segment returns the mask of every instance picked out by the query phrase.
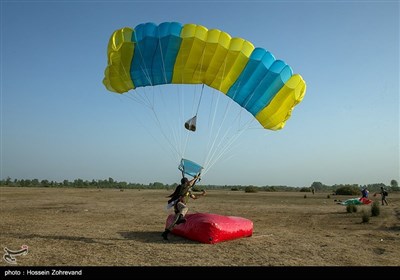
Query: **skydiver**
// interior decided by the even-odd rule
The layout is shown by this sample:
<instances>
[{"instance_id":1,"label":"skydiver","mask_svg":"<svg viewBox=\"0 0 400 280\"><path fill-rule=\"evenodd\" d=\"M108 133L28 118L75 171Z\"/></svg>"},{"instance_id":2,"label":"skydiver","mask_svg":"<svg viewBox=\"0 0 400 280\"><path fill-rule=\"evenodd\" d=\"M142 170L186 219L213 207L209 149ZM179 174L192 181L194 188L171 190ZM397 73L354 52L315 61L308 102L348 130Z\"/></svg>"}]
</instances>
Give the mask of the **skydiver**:
<instances>
[{"instance_id":1,"label":"skydiver","mask_svg":"<svg viewBox=\"0 0 400 280\"><path fill-rule=\"evenodd\" d=\"M202 191L202 193L195 196L192 192L192 188L195 184L199 178L199 175L196 175L193 179L189 181L187 177L183 176L180 183L172 194L167 197L171 197L168 201L168 205L173 205L175 214L174 221L170 225L166 227L164 232L162 234L163 240L168 240L168 235L175 225L187 222L186 221L185 216L188 211L187 203L189 199L189 197L193 199L197 199L201 196L205 196L206 194L205 190Z\"/></svg>"}]
</instances>

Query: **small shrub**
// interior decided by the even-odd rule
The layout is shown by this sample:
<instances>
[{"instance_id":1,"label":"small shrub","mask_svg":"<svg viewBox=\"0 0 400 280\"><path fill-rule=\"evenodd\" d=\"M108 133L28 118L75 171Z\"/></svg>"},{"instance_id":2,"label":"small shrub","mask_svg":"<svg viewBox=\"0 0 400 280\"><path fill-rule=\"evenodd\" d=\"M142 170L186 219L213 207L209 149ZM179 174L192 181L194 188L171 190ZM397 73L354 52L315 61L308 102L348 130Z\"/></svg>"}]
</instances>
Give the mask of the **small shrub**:
<instances>
[{"instance_id":1,"label":"small shrub","mask_svg":"<svg viewBox=\"0 0 400 280\"><path fill-rule=\"evenodd\" d=\"M357 187L353 186L342 186L344 187L339 187L336 191L336 195L358 195L360 191L359 190Z\"/></svg>"},{"instance_id":2,"label":"small shrub","mask_svg":"<svg viewBox=\"0 0 400 280\"><path fill-rule=\"evenodd\" d=\"M351 204L346 206L346 211L349 213L357 212L357 210L358 210L356 205Z\"/></svg>"},{"instance_id":3,"label":"small shrub","mask_svg":"<svg viewBox=\"0 0 400 280\"><path fill-rule=\"evenodd\" d=\"M379 216L380 212L380 206L378 201L374 201L371 207L371 216Z\"/></svg>"},{"instance_id":4,"label":"small shrub","mask_svg":"<svg viewBox=\"0 0 400 280\"><path fill-rule=\"evenodd\" d=\"M307 195L305 193L304 198L307 198Z\"/></svg>"},{"instance_id":5,"label":"small shrub","mask_svg":"<svg viewBox=\"0 0 400 280\"><path fill-rule=\"evenodd\" d=\"M329 200L331 198L329 194L328 193L327 197Z\"/></svg>"},{"instance_id":6,"label":"small shrub","mask_svg":"<svg viewBox=\"0 0 400 280\"><path fill-rule=\"evenodd\" d=\"M370 218L370 216L368 212L369 211L364 211L363 209L362 214L362 223L368 223Z\"/></svg>"},{"instance_id":7,"label":"small shrub","mask_svg":"<svg viewBox=\"0 0 400 280\"><path fill-rule=\"evenodd\" d=\"M248 193L256 193L258 191L257 187L251 186L249 186L245 188L245 192Z\"/></svg>"}]
</instances>

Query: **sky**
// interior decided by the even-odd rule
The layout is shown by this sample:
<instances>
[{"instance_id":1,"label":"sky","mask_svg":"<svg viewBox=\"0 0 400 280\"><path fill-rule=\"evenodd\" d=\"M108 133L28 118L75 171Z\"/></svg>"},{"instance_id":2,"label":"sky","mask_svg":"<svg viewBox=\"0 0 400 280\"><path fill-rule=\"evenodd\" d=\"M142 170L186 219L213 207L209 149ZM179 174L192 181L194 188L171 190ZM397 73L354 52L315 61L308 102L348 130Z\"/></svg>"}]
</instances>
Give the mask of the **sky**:
<instances>
[{"instance_id":1,"label":"sky","mask_svg":"<svg viewBox=\"0 0 400 280\"><path fill-rule=\"evenodd\" d=\"M180 181L179 158L183 157L208 166L200 184L233 185L283 185L297 187L310 186L314 181L328 185L389 183L392 179L400 181L399 116L399 12L399 1L78 1L5 1L1 0L1 81L1 160L0 177L16 179L44 179L58 181L80 179L91 181L109 179L145 184L156 182L171 184ZM157 101L153 111L135 99L139 90L120 95L107 90L102 82L107 64L107 47L109 38L115 30L148 22L159 24L166 21L200 24L210 29L218 29L251 42L254 46L267 49L278 59L282 59L306 81L307 89L304 99L294 109L283 130L273 131L260 128L254 122L244 130L232 144L224 150L225 139L215 145L219 150L212 165L205 160L210 152L210 131L219 135L233 127L238 113L244 120L250 116L220 93L206 88L203 101L197 101L202 86L158 87L147 89ZM182 123L191 116L199 103L198 132L185 131ZM212 129L207 130L205 123L214 120L221 122ZM216 117L205 112L206 106L215 106ZM169 141L178 135L182 139L175 144ZM179 153L173 150L179 145Z\"/></svg>"}]
</instances>

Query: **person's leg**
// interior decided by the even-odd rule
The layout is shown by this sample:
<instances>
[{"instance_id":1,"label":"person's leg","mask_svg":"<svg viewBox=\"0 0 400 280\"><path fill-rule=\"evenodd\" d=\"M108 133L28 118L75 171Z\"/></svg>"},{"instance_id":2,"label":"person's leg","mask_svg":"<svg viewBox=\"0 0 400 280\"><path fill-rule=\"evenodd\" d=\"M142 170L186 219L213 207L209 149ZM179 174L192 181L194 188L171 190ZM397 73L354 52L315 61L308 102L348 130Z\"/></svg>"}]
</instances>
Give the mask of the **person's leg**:
<instances>
[{"instance_id":1,"label":"person's leg","mask_svg":"<svg viewBox=\"0 0 400 280\"><path fill-rule=\"evenodd\" d=\"M168 240L168 235L176 224L177 224L180 217L179 209L177 205L175 205L175 216L173 221L170 225L166 227L164 232L163 232L161 236L162 236L164 240Z\"/></svg>"},{"instance_id":2,"label":"person's leg","mask_svg":"<svg viewBox=\"0 0 400 280\"><path fill-rule=\"evenodd\" d=\"M180 218L180 214L178 213L176 214L175 215L174 220L165 230L162 234L162 236L164 240L168 240L168 235L176 224L178 224L178 222Z\"/></svg>"},{"instance_id":3,"label":"person's leg","mask_svg":"<svg viewBox=\"0 0 400 280\"><path fill-rule=\"evenodd\" d=\"M177 224L185 223L186 221L186 219L184 217L188 211L188 208L184 203L180 202L179 204L178 202L177 208L178 206L179 214L178 219L176 223Z\"/></svg>"},{"instance_id":4,"label":"person's leg","mask_svg":"<svg viewBox=\"0 0 400 280\"><path fill-rule=\"evenodd\" d=\"M186 221L186 219L184 217L188 211L188 207L183 203L182 202L178 202L178 203L176 206L176 208L174 220L165 230L162 234L162 236L164 240L168 240L168 235L172 230L174 226L178 224L185 223Z\"/></svg>"},{"instance_id":5,"label":"person's leg","mask_svg":"<svg viewBox=\"0 0 400 280\"><path fill-rule=\"evenodd\" d=\"M166 230L162 233L161 237L162 236L164 240L168 240L168 235L170 231L169 229L164 229Z\"/></svg>"}]
</instances>

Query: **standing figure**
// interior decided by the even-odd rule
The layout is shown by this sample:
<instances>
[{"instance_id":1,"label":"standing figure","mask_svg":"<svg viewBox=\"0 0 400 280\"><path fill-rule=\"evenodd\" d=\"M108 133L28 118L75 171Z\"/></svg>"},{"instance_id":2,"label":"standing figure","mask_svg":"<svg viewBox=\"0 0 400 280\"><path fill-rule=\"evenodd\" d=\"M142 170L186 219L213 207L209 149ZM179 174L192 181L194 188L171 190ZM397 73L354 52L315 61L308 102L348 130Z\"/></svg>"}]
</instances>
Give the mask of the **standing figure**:
<instances>
[{"instance_id":1,"label":"standing figure","mask_svg":"<svg viewBox=\"0 0 400 280\"><path fill-rule=\"evenodd\" d=\"M187 222L186 221L185 216L188 211L187 203L190 198L197 199L201 196L205 196L206 192L203 190L201 194L196 196L192 193L191 189L200 177L196 176L191 180L189 182L188 178L184 177L181 180L181 184L177 186L174 192L168 197L172 197L168 201L168 205L174 206L175 217L173 222L168 226L167 226L165 230L162 234L163 240L168 240L168 235L171 231L175 225Z\"/></svg>"},{"instance_id":2,"label":"standing figure","mask_svg":"<svg viewBox=\"0 0 400 280\"><path fill-rule=\"evenodd\" d=\"M367 188L367 186L364 186L361 192L362 194L362 198L368 198L369 192Z\"/></svg>"},{"instance_id":3,"label":"standing figure","mask_svg":"<svg viewBox=\"0 0 400 280\"><path fill-rule=\"evenodd\" d=\"M388 192L383 188L385 187L381 187L381 193L380 191L381 197L381 201L383 206L385 202L386 204L387 205L388 205L388 201L387 203L386 197L388 196Z\"/></svg>"}]
</instances>

